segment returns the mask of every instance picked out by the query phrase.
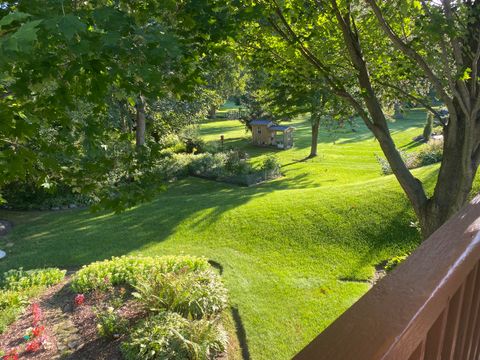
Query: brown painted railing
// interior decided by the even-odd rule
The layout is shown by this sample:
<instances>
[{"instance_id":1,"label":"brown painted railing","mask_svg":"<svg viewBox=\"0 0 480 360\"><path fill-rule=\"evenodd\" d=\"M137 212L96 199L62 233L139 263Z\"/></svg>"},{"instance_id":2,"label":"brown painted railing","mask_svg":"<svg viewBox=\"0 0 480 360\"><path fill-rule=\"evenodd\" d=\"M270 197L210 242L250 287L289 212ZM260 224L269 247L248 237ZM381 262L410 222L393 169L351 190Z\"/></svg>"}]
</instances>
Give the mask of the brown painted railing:
<instances>
[{"instance_id":1,"label":"brown painted railing","mask_svg":"<svg viewBox=\"0 0 480 360\"><path fill-rule=\"evenodd\" d=\"M382 280L298 354L293 358L297 360L365 360L394 359L403 360L442 359L461 360L480 359L480 195L438 230L428 239L402 264Z\"/></svg>"}]
</instances>

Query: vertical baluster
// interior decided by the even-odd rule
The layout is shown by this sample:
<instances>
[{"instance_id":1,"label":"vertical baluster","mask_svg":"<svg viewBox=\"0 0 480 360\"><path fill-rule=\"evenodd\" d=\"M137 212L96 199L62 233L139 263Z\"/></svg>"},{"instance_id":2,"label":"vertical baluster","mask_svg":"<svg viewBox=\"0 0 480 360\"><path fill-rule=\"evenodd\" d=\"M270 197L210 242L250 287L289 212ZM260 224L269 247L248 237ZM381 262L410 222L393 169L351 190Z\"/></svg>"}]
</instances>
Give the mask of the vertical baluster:
<instances>
[{"instance_id":1,"label":"vertical baluster","mask_svg":"<svg viewBox=\"0 0 480 360\"><path fill-rule=\"evenodd\" d=\"M447 307L439 316L435 322L430 329L427 335L425 349L425 359L432 360L439 360L441 355L442 346L444 338L448 315L448 304Z\"/></svg>"},{"instance_id":2,"label":"vertical baluster","mask_svg":"<svg viewBox=\"0 0 480 360\"><path fill-rule=\"evenodd\" d=\"M465 360L465 345L468 334L467 334L469 318L470 318L476 280L477 272L477 266L469 273L465 285L465 291L462 308L461 316L459 325L457 341L455 347L455 354L454 359Z\"/></svg>"},{"instance_id":3,"label":"vertical baluster","mask_svg":"<svg viewBox=\"0 0 480 360\"><path fill-rule=\"evenodd\" d=\"M470 359L473 357L474 345L473 341L474 341L475 332L477 325L479 312L480 302L480 268L477 263L477 277L474 291L473 300L474 298L471 314L469 321L468 328L468 335L465 347L465 359Z\"/></svg>"},{"instance_id":4,"label":"vertical baluster","mask_svg":"<svg viewBox=\"0 0 480 360\"><path fill-rule=\"evenodd\" d=\"M461 314L462 306L465 290L465 282L456 292L450 301L445 335L443 344L442 355L442 360L453 360L455 350L455 346L457 339L458 331Z\"/></svg>"},{"instance_id":5,"label":"vertical baluster","mask_svg":"<svg viewBox=\"0 0 480 360\"><path fill-rule=\"evenodd\" d=\"M408 360L424 360L425 358L425 345L426 341L424 339L415 350L409 358Z\"/></svg>"}]
</instances>

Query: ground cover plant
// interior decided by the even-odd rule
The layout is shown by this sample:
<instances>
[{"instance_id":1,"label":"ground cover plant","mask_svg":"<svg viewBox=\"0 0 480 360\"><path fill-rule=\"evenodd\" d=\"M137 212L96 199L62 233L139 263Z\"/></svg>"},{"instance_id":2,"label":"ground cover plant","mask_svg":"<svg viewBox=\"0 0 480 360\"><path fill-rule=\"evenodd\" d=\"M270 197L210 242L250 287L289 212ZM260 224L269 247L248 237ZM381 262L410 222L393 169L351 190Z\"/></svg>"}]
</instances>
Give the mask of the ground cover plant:
<instances>
[{"instance_id":1,"label":"ground cover plant","mask_svg":"<svg viewBox=\"0 0 480 360\"><path fill-rule=\"evenodd\" d=\"M29 304L30 299L39 294L48 287L56 284L62 281L65 275L65 271L54 268L27 270L21 269L12 269L4 273L0 285L0 333L4 331L25 309Z\"/></svg>"},{"instance_id":2,"label":"ground cover plant","mask_svg":"<svg viewBox=\"0 0 480 360\"><path fill-rule=\"evenodd\" d=\"M286 151L253 147L243 124L233 120L209 120L202 124L200 133L208 146L220 142L220 135L224 135L224 145L247 152L253 164L258 166L273 153L280 160L283 177L254 187L246 188L190 177L173 183L167 191L153 201L117 215L109 213L90 213L84 210L69 210L58 212L16 212L0 211L0 217L12 220L16 225L8 236L0 240L8 255L0 264L1 271L20 266L31 269L46 266L69 268L120 255L174 255L189 254L206 257L221 268L244 351L253 359L289 359L369 289L377 264L412 251L420 241L419 232L410 224L416 219L393 176L382 176L375 154L379 154L379 146L363 125L356 125L353 132L349 126L331 132L320 129L318 155L315 159L303 160L309 155L311 135L308 118L298 118L290 123L295 128L293 149ZM426 145L412 140L422 134L426 113L420 109L405 112L405 118L392 123L393 135L403 152L417 152ZM438 170L438 163L413 170L417 176L433 184Z\"/></svg>"},{"instance_id":3,"label":"ground cover plant","mask_svg":"<svg viewBox=\"0 0 480 360\"><path fill-rule=\"evenodd\" d=\"M31 311L24 311L20 318L0 336L0 346L3 358L24 358L47 359L58 356L70 359L99 359L122 358L134 360L141 359L173 359L212 360L225 355L235 337L230 342L227 333L228 323L224 311L227 307L227 292L216 270L203 258L184 256L142 257L123 256L93 263L83 267L61 284L44 293L37 291L35 299L29 299ZM53 285L63 279L65 272L57 269L48 269L40 271L10 271L5 274L5 288L20 289L40 283ZM236 355L233 351L228 357L235 359Z\"/></svg>"}]
</instances>

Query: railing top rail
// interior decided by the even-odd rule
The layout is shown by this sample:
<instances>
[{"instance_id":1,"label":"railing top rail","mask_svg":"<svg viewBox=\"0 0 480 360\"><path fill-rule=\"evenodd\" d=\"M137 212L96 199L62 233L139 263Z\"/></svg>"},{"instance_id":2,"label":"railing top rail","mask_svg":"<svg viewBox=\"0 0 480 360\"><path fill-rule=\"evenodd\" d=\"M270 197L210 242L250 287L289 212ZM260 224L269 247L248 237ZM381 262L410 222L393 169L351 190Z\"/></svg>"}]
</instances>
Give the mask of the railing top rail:
<instances>
[{"instance_id":1,"label":"railing top rail","mask_svg":"<svg viewBox=\"0 0 480 360\"><path fill-rule=\"evenodd\" d=\"M463 283L468 275L480 260L480 196L477 197L440 228L419 247L404 263L383 279L306 347L293 358L297 360L316 359L335 360L351 360L408 359L425 337L433 323L448 305L451 298Z\"/></svg>"}]
</instances>

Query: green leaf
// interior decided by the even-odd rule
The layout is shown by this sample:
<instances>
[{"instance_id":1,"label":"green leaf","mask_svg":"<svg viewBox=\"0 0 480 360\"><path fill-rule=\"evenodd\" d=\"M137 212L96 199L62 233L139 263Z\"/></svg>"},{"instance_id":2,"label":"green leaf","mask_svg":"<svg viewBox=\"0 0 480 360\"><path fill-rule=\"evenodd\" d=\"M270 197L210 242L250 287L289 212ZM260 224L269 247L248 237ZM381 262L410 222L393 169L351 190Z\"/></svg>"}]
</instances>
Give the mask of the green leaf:
<instances>
[{"instance_id":1,"label":"green leaf","mask_svg":"<svg viewBox=\"0 0 480 360\"><path fill-rule=\"evenodd\" d=\"M135 106L136 102L135 101L132 97L130 97L127 99L129 103L132 107Z\"/></svg>"},{"instance_id":2,"label":"green leaf","mask_svg":"<svg viewBox=\"0 0 480 360\"><path fill-rule=\"evenodd\" d=\"M70 14L61 18L58 25L60 30L63 34L67 40L71 40L76 34L86 31L87 27L84 23L79 20L76 16Z\"/></svg>"},{"instance_id":3,"label":"green leaf","mask_svg":"<svg viewBox=\"0 0 480 360\"><path fill-rule=\"evenodd\" d=\"M7 15L0 20L0 27L2 27L10 24L16 21L21 21L25 20L30 17L31 17L31 15L26 13L20 12L14 12Z\"/></svg>"},{"instance_id":4,"label":"green leaf","mask_svg":"<svg viewBox=\"0 0 480 360\"><path fill-rule=\"evenodd\" d=\"M5 49L13 51L18 51L27 52L32 49L33 44L37 39L38 26L43 20L35 20L24 24L13 34L6 40L4 45Z\"/></svg>"},{"instance_id":5,"label":"green leaf","mask_svg":"<svg viewBox=\"0 0 480 360\"><path fill-rule=\"evenodd\" d=\"M460 80L465 81L469 80L470 79L471 79L470 73L471 75L472 69L470 68L466 68L463 74L461 75Z\"/></svg>"}]
</instances>

